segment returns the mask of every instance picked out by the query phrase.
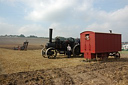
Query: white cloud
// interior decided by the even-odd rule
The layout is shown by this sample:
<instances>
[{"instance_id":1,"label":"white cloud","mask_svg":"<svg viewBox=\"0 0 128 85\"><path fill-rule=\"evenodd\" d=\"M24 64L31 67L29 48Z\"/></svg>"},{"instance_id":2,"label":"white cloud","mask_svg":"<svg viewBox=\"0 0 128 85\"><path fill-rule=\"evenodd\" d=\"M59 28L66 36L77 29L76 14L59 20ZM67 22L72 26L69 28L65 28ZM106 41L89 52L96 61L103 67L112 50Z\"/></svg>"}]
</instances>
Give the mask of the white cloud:
<instances>
[{"instance_id":1,"label":"white cloud","mask_svg":"<svg viewBox=\"0 0 128 85\"><path fill-rule=\"evenodd\" d=\"M92 19L95 20L95 21L86 27L86 30L99 31L105 32L109 32L110 29L112 29L114 33L121 33L123 37L123 41L128 41L127 39L128 35L127 36L128 32L127 34L128 27L127 29L128 25L128 6L125 6L124 8L117 10L113 12L110 12L108 13L102 10L94 11L93 10L94 15L89 16L94 18Z\"/></svg>"},{"instance_id":2,"label":"white cloud","mask_svg":"<svg viewBox=\"0 0 128 85\"><path fill-rule=\"evenodd\" d=\"M6 23L0 22L0 33L1 35L10 34L17 34L16 31L17 31L17 27L14 25L13 25Z\"/></svg>"},{"instance_id":3,"label":"white cloud","mask_svg":"<svg viewBox=\"0 0 128 85\"><path fill-rule=\"evenodd\" d=\"M47 34L47 29L45 29L40 25L34 24L32 25L26 25L19 28L18 32L19 34L23 34L27 36L32 35L40 36L41 37L45 36L46 37L48 33Z\"/></svg>"},{"instance_id":4,"label":"white cloud","mask_svg":"<svg viewBox=\"0 0 128 85\"><path fill-rule=\"evenodd\" d=\"M34 2L35 3L30 3L29 5L33 10L29 12L28 11L28 16L24 17L27 19L33 20L35 21L44 20L53 22L54 20L54 22L58 21L62 21L66 19L64 18L69 18L74 16L72 15L74 15L79 11L84 11L88 10L91 6L92 0L83 0L85 1L81 0L40 0L42 1L38 0L38 2L37 2L34 0L33 0ZM29 3L28 1L27 3Z\"/></svg>"},{"instance_id":5,"label":"white cloud","mask_svg":"<svg viewBox=\"0 0 128 85\"><path fill-rule=\"evenodd\" d=\"M118 21L128 21L128 6L127 6L122 9L120 9L112 13L111 12L111 17L113 17L113 20Z\"/></svg>"},{"instance_id":6,"label":"white cloud","mask_svg":"<svg viewBox=\"0 0 128 85\"><path fill-rule=\"evenodd\" d=\"M81 28L77 25L69 25L67 26L66 24L58 23L55 23L51 24L52 25L48 28L53 28L53 37L59 36L68 37L80 37L79 32L80 34L80 29L78 28ZM63 27L62 28L62 26L63 26Z\"/></svg>"},{"instance_id":7,"label":"white cloud","mask_svg":"<svg viewBox=\"0 0 128 85\"><path fill-rule=\"evenodd\" d=\"M41 2L37 4L38 3L34 3L32 4L33 6L33 12L32 10L29 14L28 12L28 16L26 16L26 18L32 20L36 21L41 20L54 20L58 18L59 16L59 18L62 17L66 17L62 15L65 14L66 14L64 10L68 8L70 5L71 4L67 2L69 1L61 0L50 0L44 1L46 0L42 1Z\"/></svg>"},{"instance_id":8,"label":"white cloud","mask_svg":"<svg viewBox=\"0 0 128 85\"><path fill-rule=\"evenodd\" d=\"M97 24L99 23L94 23L92 24L87 26L86 30L93 31L99 32L97 31L102 32L107 32L111 29L109 23Z\"/></svg>"}]
</instances>

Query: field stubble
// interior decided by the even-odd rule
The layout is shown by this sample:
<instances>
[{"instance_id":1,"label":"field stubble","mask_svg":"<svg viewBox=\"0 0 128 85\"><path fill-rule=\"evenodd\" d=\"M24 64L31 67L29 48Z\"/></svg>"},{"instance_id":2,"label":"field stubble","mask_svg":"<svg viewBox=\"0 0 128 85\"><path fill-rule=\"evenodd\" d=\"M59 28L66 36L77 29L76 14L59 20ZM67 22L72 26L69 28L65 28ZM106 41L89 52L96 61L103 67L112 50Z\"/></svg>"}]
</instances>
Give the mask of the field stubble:
<instances>
[{"instance_id":1,"label":"field stubble","mask_svg":"<svg viewBox=\"0 0 128 85\"><path fill-rule=\"evenodd\" d=\"M127 85L128 83L128 60L127 56L128 54L123 52L121 54L122 58L117 60L112 58L109 58L107 61L83 62L84 58L65 58L67 57L63 55L59 55L58 54L57 59L53 59L43 58L40 53L40 50L30 50L24 51L5 49L1 48L0 51L0 73L1 71L0 79L0 83L3 84L16 84L20 85L24 84L28 85L32 84L33 85L37 84L42 85Z\"/></svg>"},{"instance_id":2,"label":"field stubble","mask_svg":"<svg viewBox=\"0 0 128 85\"><path fill-rule=\"evenodd\" d=\"M26 71L30 71L42 69L57 68L72 66L78 65L84 63L79 61L83 59L81 58L73 58L67 59L66 56L62 55L58 56L58 59L53 59L43 58L41 55L41 50L29 50L25 51L13 50L4 49L0 49L0 60L2 69L1 74L8 74L18 72Z\"/></svg>"}]
</instances>

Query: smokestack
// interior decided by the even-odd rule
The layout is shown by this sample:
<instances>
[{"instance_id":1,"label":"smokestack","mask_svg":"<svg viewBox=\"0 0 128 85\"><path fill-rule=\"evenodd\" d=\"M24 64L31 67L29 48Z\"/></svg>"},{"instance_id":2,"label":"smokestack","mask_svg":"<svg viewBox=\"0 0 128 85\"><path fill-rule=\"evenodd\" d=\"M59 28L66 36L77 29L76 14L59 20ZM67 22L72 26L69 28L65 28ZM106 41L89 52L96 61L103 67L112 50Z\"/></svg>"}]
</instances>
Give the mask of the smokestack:
<instances>
[{"instance_id":1,"label":"smokestack","mask_svg":"<svg viewBox=\"0 0 128 85\"><path fill-rule=\"evenodd\" d=\"M108 30L110 31L111 34L112 32L112 30Z\"/></svg>"},{"instance_id":2,"label":"smokestack","mask_svg":"<svg viewBox=\"0 0 128 85\"><path fill-rule=\"evenodd\" d=\"M52 40L52 30L54 29L50 28L49 31L49 41L51 44Z\"/></svg>"}]
</instances>

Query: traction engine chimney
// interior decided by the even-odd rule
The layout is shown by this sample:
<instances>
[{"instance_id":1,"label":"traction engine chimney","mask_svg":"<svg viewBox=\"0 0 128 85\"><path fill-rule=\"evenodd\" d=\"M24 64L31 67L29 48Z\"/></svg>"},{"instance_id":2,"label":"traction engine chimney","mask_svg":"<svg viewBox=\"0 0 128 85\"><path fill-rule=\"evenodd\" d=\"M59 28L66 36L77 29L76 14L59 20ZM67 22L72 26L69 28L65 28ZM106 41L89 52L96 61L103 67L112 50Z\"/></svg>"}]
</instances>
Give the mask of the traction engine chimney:
<instances>
[{"instance_id":1,"label":"traction engine chimney","mask_svg":"<svg viewBox=\"0 0 128 85\"><path fill-rule=\"evenodd\" d=\"M49 41L51 44L52 40L52 30L54 29L50 28L49 31Z\"/></svg>"}]
</instances>

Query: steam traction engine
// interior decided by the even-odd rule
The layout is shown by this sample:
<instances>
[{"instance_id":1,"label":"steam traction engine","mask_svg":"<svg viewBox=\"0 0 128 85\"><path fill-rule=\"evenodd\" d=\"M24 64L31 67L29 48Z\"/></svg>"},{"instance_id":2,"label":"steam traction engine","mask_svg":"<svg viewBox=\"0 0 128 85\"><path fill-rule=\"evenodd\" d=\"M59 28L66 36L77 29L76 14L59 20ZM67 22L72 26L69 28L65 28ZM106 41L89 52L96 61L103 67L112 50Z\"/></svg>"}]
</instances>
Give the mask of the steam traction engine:
<instances>
[{"instance_id":1,"label":"steam traction engine","mask_svg":"<svg viewBox=\"0 0 128 85\"><path fill-rule=\"evenodd\" d=\"M79 55L80 53L80 39L75 39L71 37L69 38L60 37L56 37L54 42L52 42L52 30L54 29L49 29L49 43L46 44L44 48L43 48L41 52L43 57L54 58L56 58L57 54L57 53L62 54L66 54L67 48L67 46L69 43L72 49L72 52L73 56Z\"/></svg>"}]
</instances>

